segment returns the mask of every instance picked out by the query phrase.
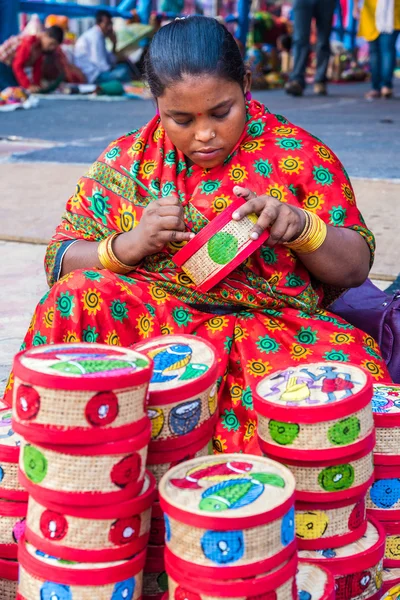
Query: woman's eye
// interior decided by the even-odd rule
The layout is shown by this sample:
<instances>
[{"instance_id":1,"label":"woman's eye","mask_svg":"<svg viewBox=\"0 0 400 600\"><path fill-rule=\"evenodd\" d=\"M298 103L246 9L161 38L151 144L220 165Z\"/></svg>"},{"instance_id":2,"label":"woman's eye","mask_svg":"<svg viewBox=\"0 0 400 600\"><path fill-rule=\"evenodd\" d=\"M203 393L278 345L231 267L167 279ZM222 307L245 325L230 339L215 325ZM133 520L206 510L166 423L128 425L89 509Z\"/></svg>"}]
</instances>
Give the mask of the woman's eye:
<instances>
[{"instance_id":1,"label":"woman's eye","mask_svg":"<svg viewBox=\"0 0 400 600\"><path fill-rule=\"evenodd\" d=\"M181 126L185 126L190 124L191 120L182 122L178 121L174 119L174 121L176 124Z\"/></svg>"},{"instance_id":2,"label":"woman's eye","mask_svg":"<svg viewBox=\"0 0 400 600\"><path fill-rule=\"evenodd\" d=\"M214 116L216 119L220 119L221 120L225 118L229 115L230 111L230 108L229 110L222 114L214 115Z\"/></svg>"}]
</instances>

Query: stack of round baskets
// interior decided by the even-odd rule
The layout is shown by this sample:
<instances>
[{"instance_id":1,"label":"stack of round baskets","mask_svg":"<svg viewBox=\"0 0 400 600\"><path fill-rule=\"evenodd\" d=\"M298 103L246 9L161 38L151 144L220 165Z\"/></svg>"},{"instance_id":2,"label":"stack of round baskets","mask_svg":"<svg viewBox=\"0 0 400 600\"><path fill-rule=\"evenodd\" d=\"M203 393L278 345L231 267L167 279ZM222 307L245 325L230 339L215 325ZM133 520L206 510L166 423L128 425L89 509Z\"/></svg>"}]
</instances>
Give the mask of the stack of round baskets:
<instances>
[{"instance_id":1,"label":"stack of round baskets","mask_svg":"<svg viewBox=\"0 0 400 600\"><path fill-rule=\"evenodd\" d=\"M215 350L210 343L191 335L170 335L153 338L149 341L136 345L135 350L146 355L153 360L153 375L149 386L148 405L148 414L152 427L152 435L147 458L147 467L155 477L157 484L170 467L188 459L208 455L216 419L218 415L217 386L217 358ZM150 537L144 576L143 600L160 600L166 590L166 580L164 558L165 533L163 513L157 500L153 506Z\"/></svg>"},{"instance_id":2,"label":"stack of round baskets","mask_svg":"<svg viewBox=\"0 0 400 600\"><path fill-rule=\"evenodd\" d=\"M14 600L17 592L18 567L17 563L18 541L24 534L28 495L18 481L18 466L20 437L12 430L11 419L12 415L11 409L2 407L0 411L0 543L0 599L5 600Z\"/></svg>"},{"instance_id":3,"label":"stack of round baskets","mask_svg":"<svg viewBox=\"0 0 400 600\"><path fill-rule=\"evenodd\" d=\"M375 437L372 407L372 383L368 374L356 366L341 363L329 362L292 367L266 378L257 386L255 397L255 409L258 415L258 433L261 450L270 458L281 462L291 470L296 480L296 533L300 556L313 560L315 556L347 556L352 551L363 552L362 548L374 526L366 518L366 494L374 478L373 455ZM363 600L379 594L380 582L377 576L377 584L356 595L346 585L337 597L341 600L349 600L360 596ZM375 562L367 567L381 569L380 544L378 553L372 553ZM338 580L341 574L335 563L325 563ZM347 566L354 570L354 564L346 560Z\"/></svg>"},{"instance_id":4,"label":"stack of round baskets","mask_svg":"<svg viewBox=\"0 0 400 600\"><path fill-rule=\"evenodd\" d=\"M165 516L166 541L165 562L169 587L169 597L177 600L192 597L193 592L204 600L216 598L271 597L281 600L297 600L295 577L297 569L297 558L294 523L294 503L295 481L290 471L281 465L266 458L240 454L228 454L220 457L199 457L171 468L164 476L159 485L160 504Z\"/></svg>"},{"instance_id":5,"label":"stack of round baskets","mask_svg":"<svg viewBox=\"0 0 400 600\"><path fill-rule=\"evenodd\" d=\"M148 444L151 436L151 426L147 416L145 403L152 370L152 360L136 351L97 344L69 344L38 347L17 355L14 362L15 384L13 403L13 429L22 436L19 470L20 481L29 494L25 534L19 543L20 572L18 590L20 600L87 598L106 600L117 598L138 599L142 594L142 576L150 530L151 510L156 488L154 477L145 470Z\"/></svg>"},{"instance_id":6,"label":"stack of round baskets","mask_svg":"<svg viewBox=\"0 0 400 600\"><path fill-rule=\"evenodd\" d=\"M386 546L384 562L383 583L383 592L400 585L400 385L391 385L375 384L374 388L373 403L374 418L376 430L376 444L374 453L375 473L375 481L370 490L367 501L367 512L381 522L386 532Z\"/></svg>"}]
</instances>

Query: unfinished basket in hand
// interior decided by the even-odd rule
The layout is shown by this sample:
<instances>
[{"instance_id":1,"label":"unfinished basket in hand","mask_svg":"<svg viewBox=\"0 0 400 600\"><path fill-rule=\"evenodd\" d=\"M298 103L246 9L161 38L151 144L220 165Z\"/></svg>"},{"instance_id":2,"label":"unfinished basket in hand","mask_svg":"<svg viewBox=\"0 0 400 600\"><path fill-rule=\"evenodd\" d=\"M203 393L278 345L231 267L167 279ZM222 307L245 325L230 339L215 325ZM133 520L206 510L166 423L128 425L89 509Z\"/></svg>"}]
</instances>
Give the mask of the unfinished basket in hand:
<instances>
[{"instance_id":1,"label":"unfinished basket in hand","mask_svg":"<svg viewBox=\"0 0 400 600\"><path fill-rule=\"evenodd\" d=\"M16 434L12 428L11 419L12 413L10 408L1 408L0 413L0 499L3 499L26 502L29 496L19 482L18 477L18 466L21 440L20 436Z\"/></svg>"},{"instance_id":2,"label":"unfinished basket in hand","mask_svg":"<svg viewBox=\"0 0 400 600\"><path fill-rule=\"evenodd\" d=\"M59 444L96 444L132 436L142 431L146 424L145 400L152 367L150 359L133 350L100 344L81 343L41 346L19 353L14 360L15 380L13 402L13 428L29 441Z\"/></svg>"}]
</instances>

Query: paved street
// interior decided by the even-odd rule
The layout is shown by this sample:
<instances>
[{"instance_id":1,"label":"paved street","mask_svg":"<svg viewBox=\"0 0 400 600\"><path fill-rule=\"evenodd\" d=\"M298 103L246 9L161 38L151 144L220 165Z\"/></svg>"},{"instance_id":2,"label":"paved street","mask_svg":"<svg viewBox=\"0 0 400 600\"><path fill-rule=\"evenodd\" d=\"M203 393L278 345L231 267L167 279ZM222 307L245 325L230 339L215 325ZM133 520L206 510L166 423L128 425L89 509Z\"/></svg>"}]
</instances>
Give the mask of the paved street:
<instances>
[{"instance_id":1,"label":"paved street","mask_svg":"<svg viewBox=\"0 0 400 600\"><path fill-rule=\"evenodd\" d=\"M18 349L35 305L46 289L42 265L46 243L59 219L68 196L73 192L76 180L111 140L142 124L154 114L154 106L151 101L57 100L43 99L37 109L0 114L0 332L0 396L13 355ZM315 98L309 93L299 100L288 97L281 90L255 94L274 112L279 113L323 139L339 156L353 180L361 210L377 237L378 250L373 272L379 276L382 288L389 284L384 279L399 273L399 246L397 226L400 221L400 100L368 102L362 98L368 86L363 84L344 84L331 87L329 98ZM397 92L400 97L400 84Z\"/></svg>"}]
</instances>

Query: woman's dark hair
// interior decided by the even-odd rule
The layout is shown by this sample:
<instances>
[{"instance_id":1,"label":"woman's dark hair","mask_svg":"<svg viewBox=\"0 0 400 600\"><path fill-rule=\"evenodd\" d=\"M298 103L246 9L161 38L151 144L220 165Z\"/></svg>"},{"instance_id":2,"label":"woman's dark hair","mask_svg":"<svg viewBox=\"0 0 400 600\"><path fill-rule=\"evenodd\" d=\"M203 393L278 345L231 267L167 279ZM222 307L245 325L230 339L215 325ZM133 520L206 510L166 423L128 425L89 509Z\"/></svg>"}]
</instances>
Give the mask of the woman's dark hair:
<instances>
[{"instance_id":1,"label":"woman's dark hair","mask_svg":"<svg viewBox=\"0 0 400 600\"><path fill-rule=\"evenodd\" d=\"M64 32L62 28L58 26L55 25L50 27L45 30L46 34L52 39L56 40L60 45L63 43L64 37Z\"/></svg>"},{"instance_id":2,"label":"woman's dark hair","mask_svg":"<svg viewBox=\"0 0 400 600\"><path fill-rule=\"evenodd\" d=\"M236 82L243 88L246 70L240 51L233 37L226 28L215 19L201 16L194 16L182 19L178 19L160 29L154 37L146 57L146 75L152 93L155 98L160 97L167 86L181 80L184 75L198 75L205 74L218 76Z\"/></svg>"},{"instance_id":3,"label":"woman's dark hair","mask_svg":"<svg viewBox=\"0 0 400 600\"><path fill-rule=\"evenodd\" d=\"M108 20L112 21L112 15L109 11L105 10L98 10L96 13L95 17L96 21L96 24L101 24L104 19L110 19Z\"/></svg>"}]
</instances>

